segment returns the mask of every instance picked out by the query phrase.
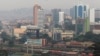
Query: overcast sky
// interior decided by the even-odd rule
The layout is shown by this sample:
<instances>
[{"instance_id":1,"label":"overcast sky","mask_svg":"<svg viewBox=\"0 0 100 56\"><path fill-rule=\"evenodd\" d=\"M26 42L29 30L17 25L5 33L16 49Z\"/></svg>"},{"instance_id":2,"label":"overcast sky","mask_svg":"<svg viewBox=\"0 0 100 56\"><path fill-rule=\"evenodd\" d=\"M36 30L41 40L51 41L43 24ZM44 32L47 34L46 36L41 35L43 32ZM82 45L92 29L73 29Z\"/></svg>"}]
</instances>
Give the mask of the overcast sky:
<instances>
[{"instance_id":1,"label":"overcast sky","mask_svg":"<svg viewBox=\"0 0 100 56\"><path fill-rule=\"evenodd\" d=\"M32 8L35 3L35 0L0 0L0 10L10 10L14 9L27 8ZM68 9L72 7L73 5L77 4L79 0L36 0L36 2L44 8L46 9L59 8L66 9L67 8ZM90 5L90 7L95 8L100 8L100 0L82 0L83 2L81 3Z\"/></svg>"}]
</instances>

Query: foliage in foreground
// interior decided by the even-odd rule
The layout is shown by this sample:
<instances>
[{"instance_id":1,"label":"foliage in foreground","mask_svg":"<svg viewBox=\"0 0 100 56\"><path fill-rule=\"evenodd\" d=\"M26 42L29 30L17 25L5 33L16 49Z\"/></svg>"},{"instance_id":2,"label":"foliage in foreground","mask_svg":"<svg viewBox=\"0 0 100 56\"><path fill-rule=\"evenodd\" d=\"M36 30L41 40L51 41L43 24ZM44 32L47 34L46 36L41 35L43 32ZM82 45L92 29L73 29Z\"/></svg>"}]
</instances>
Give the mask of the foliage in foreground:
<instances>
[{"instance_id":1,"label":"foliage in foreground","mask_svg":"<svg viewBox=\"0 0 100 56\"><path fill-rule=\"evenodd\" d=\"M79 41L87 41L96 42L100 42L100 34L95 34L92 32L88 32L84 35L79 35L78 37L74 38L74 40Z\"/></svg>"}]
</instances>

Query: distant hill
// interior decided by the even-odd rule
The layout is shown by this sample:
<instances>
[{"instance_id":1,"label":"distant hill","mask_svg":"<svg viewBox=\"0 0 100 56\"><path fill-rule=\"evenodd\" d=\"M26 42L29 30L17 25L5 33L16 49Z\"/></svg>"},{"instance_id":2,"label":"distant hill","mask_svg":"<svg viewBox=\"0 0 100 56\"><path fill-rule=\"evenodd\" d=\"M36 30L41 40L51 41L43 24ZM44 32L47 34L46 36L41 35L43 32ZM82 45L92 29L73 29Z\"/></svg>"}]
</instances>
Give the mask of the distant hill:
<instances>
[{"instance_id":1,"label":"distant hill","mask_svg":"<svg viewBox=\"0 0 100 56\"><path fill-rule=\"evenodd\" d=\"M20 9L13 10L7 11L0 11L0 20L6 20L19 19L33 19L33 8L22 8ZM69 15L69 9L63 9L64 12ZM51 13L51 11L49 10L45 10L45 14Z\"/></svg>"},{"instance_id":2,"label":"distant hill","mask_svg":"<svg viewBox=\"0 0 100 56\"><path fill-rule=\"evenodd\" d=\"M0 11L0 20L1 20L10 19L8 20L13 19L18 19L29 18L33 18L33 9L31 8L24 8L15 10L5 11Z\"/></svg>"}]
</instances>

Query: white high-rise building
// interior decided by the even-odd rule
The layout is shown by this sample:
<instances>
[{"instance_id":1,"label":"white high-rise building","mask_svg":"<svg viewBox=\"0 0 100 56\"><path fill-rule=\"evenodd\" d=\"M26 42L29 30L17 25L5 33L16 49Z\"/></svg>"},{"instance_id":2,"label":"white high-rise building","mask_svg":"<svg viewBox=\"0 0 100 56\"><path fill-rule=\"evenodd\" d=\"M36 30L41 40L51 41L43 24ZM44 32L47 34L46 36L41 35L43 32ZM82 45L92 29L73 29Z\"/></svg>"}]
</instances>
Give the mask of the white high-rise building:
<instances>
[{"instance_id":1,"label":"white high-rise building","mask_svg":"<svg viewBox=\"0 0 100 56\"><path fill-rule=\"evenodd\" d=\"M64 12L59 12L59 24L63 24L64 20Z\"/></svg>"},{"instance_id":2,"label":"white high-rise building","mask_svg":"<svg viewBox=\"0 0 100 56\"><path fill-rule=\"evenodd\" d=\"M89 15L90 23L94 23L95 21L95 9L93 8L92 7L89 11Z\"/></svg>"},{"instance_id":3,"label":"white high-rise building","mask_svg":"<svg viewBox=\"0 0 100 56\"><path fill-rule=\"evenodd\" d=\"M38 26L39 28L43 28L44 27L44 23L45 17L44 10L39 10L38 15Z\"/></svg>"}]
</instances>

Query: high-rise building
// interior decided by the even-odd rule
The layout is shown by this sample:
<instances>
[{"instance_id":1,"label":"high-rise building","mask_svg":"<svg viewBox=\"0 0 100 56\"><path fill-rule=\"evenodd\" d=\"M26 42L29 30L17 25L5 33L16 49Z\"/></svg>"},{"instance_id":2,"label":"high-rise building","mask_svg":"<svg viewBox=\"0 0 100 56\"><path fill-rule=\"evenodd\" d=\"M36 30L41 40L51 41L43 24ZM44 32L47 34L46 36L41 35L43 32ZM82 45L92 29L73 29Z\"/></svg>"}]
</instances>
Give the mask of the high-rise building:
<instances>
[{"instance_id":1,"label":"high-rise building","mask_svg":"<svg viewBox=\"0 0 100 56\"><path fill-rule=\"evenodd\" d=\"M89 19L90 23L94 23L95 21L95 9L94 8L90 8L89 13L89 17L90 21Z\"/></svg>"},{"instance_id":2,"label":"high-rise building","mask_svg":"<svg viewBox=\"0 0 100 56\"><path fill-rule=\"evenodd\" d=\"M33 18L34 16L33 21L33 23L36 27L38 24L38 10L42 8L37 4L35 4L33 8Z\"/></svg>"},{"instance_id":3,"label":"high-rise building","mask_svg":"<svg viewBox=\"0 0 100 56\"><path fill-rule=\"evenodd\" d=\"M100 22L100 9L96 10L95 11L95 20L96 22Z\"/></svg>"},{"instance_id":4,"label":"high-rise building","mask_svg":"<svg viewBox=\"0 0 100 56\"><path fill-rule=\"evenodd\" d=\"M61 26L64 22L64 12L59 12L59 24L61 24Z\"/></svg>"},{"instance_id":5,"label":"high-rise building","mask_svg":"<svg viewBox=\"0 0 100 56\"><path fill-rule=\"evenodd\" d=\"M89 32L91 28L90 29L90 25L95 23L95 9L93 8L89 8L88 16L87 14L85 14L84 25L84 33Z\"/></svg>"},{"instance_id":6,"label":"high-rise building","mask_svg":"<svg viewBox=\"0 0 100 56\"><path fill-rule=\"evenodd\" d=\"M84 31L86 32L87 30L86 31L83 29L85 28L86 29L90 27L88 27L89 25L89 21L86 17L87 15L88 18L89 14L89 6L87 5L81 4L77 4L79 5L76 5L72 8L70 10L70 17L71 15L74 20L75 18L76 24L75 29L76 35L79 34L84 33ZM86 16L85 16L85 15L86 15Z\"/></svg>"},{"instance_id":7,"label":"high-rise building","mask_svg":"<svg viewBox=\"0 0 100 56\"><path fill-rule=\"evenodd\" d=\"M84 19L84 13L87 12L88 12L89 6L87 5L80 4L76 5L72 8L70 10L70 15L71 15L73 19L79 18ZM88 14L87 13L87 15L88 15Z\"/></svg>"},{"instance_id":8,"label":"high-rise building","mask_svg":"<svg viewBox=\"0 0 100 56\"><path fill-rule=\"evenodd\" d=\"M56 25L59 23L59 12L62 10L58 9L52 9L52 13L53 19L53 24Z\"/></svg>"},{"instance_id":9,"label":"high-rise building","mask_svg":"<svg viewBox=\"0 0 100 56\"><path fill-rule=\"evenodd\" d=\"M90 30L90 20L88 16L86 18L85 16L84 25L84 33L91 31Z\"/></svg>"},{"instance_id":10,"label":"high-rise building","mask_svg":"<svg viewBox=\"0 0 100 56\"><path fill-rule=\"evenodd\" d=\"M43 28L45 23L44 24L45 16L44 10L39 10L38 13L38 21L37 24L38 22L37 26L40 28Z\"/></svg>"},{"instance_id":11,"label":"high-rise building","mask_svg":"<svg viewBox=\"0 0 100 56\"><path fill-rule=\"evenodd\" d=\"M34 26L36 26L40 28L43 28L44 26L44 21L45 17L44 10L41 8L42 7L37 4L35 4L33 10L33 14L34 18L33 22Z\"/></svg>"}]
</instances>

